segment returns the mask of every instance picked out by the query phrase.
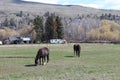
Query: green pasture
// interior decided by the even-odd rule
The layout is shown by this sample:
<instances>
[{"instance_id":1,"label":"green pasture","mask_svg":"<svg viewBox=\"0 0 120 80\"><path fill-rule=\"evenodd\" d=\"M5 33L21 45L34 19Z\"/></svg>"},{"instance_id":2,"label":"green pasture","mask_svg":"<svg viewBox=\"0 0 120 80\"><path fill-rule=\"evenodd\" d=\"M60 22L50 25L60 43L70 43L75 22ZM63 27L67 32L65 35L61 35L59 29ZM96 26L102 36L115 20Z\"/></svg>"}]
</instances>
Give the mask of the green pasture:
<instances>
[{"instance_id":1,"label":"green pasture","mask_svg":"<svg viewBox=\"0 0 120 80\"><path fill-rule=\"evenodd\" d=\"M120 80L120 45L118 44L88 44L82 43L80 44L82 49L81 52L81 56L80 58L76 57L73 56L73 50L72 48L73 44L41 44L17 45L0 45L0 80ZM50 50L50 61L47 65L43 66L42 65L34 66L34 59L36 55L38 49L45 46L48 47Z\"/></svg>"}]
</instances>

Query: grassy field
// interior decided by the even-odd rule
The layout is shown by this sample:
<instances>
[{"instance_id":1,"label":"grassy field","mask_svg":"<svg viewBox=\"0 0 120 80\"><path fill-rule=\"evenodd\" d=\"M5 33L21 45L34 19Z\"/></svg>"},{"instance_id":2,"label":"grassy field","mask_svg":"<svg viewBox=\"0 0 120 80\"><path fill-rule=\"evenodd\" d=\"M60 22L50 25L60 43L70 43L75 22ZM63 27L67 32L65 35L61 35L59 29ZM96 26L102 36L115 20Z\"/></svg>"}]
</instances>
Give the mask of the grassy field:
<instances>
[{"instance_id":1,"label":"grassy field","mask_svg":"<svg viewBox=\"0 0 120 80\"><path fill-rule=\"evenodd\" d=\"M80 58L76 57L73 56L73 50L72 48L73 44L37 44L33 45L29 44L31 45L1 45L0 48L0 80L120 80L120 45L110 44L81 44L82 49ZM36 53L39 48L43 47L45 46L49 47L50 51L50 61L47 65L43 66L40 65L36 66L31 66L34 64L34 60Z\"/></svg>"}]
</instances>

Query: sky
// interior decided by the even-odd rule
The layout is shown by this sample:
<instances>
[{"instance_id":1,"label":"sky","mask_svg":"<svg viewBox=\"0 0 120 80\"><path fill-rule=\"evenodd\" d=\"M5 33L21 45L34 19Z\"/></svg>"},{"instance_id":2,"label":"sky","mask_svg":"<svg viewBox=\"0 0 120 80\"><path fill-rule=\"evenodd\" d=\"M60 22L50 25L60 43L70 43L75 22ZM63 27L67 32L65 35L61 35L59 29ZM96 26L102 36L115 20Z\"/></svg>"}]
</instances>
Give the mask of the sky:
<instances>
[{"instance_id":1,"label":"sky","mask_svg":"<svg viewBox=\"0 0 120 80\"><path fill-rule=\"evenodd\" d=\"M79 5L83 6L96 8L101 9L113 9L120 10L120 0L24 0L22 1L26 1L39 2L53 4L69 5Z\"/></svg>"}]
</instances>

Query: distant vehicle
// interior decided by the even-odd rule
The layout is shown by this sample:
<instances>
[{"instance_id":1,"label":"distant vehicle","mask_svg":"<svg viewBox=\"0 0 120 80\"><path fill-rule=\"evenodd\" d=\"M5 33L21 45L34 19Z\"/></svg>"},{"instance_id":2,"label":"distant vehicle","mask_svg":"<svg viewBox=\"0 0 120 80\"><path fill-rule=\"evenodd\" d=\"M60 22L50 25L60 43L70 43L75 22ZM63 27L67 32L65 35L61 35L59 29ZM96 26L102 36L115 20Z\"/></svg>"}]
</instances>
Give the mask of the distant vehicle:
<instances>
[{"instance_id":1,"label":"distant vehicle","mask_svg":"<svg viewBox=\"0 0 120 80\"><path fill-rule=\"evenodd\" d=\"M31 40L29 37L19 37L12 36L8 37L8 40L6 42L6 43L11 44L23 44L21 43L29 44Z\"/></svg>"},{"instance_id":2,"label":"distant vehicle","mask_svg":"<svg viewBox=\"0 0 120 80\"><path fill-rule=\"evenodd\" d=\"M3 44L1 40L0 43L1 46Z\"/></svg>"},{"instance_id":3,"label":"distant vehicle","mask_svg":"<svg viewBox=\"0 0 120 80\"><path fill-rule=\"evenodd\" d=\"M64 39L50 39L50 43L53 44L64 44L68 42Z\"/></svg>"},{"instance_id":4,"label":"distant vehicle","mask_svg":"<svg viewBox=\"0 0 120 80\"><path fill-rule=\"evenodd\" d=\"M23 42L29 44L31 40L29 37L23 37L21 38Z\"/></svg>"}]
</instances>

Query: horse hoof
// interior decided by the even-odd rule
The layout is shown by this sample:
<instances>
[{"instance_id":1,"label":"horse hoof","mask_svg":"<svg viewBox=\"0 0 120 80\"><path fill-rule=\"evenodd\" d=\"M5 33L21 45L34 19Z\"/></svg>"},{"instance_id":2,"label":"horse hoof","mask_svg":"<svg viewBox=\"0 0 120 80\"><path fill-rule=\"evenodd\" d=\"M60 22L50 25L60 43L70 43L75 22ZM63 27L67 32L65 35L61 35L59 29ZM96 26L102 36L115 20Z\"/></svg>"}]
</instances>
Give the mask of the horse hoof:
<instances>
[{"instance_id":1,"label":"horse hoof","mask_svg":"<svg viewBox=\"0 0 120 80\"><path fill-rule=\"evenodd\" d=\"M46 61L45 63L42 65L46 65Z\"/></svg>"}]
</instances>

